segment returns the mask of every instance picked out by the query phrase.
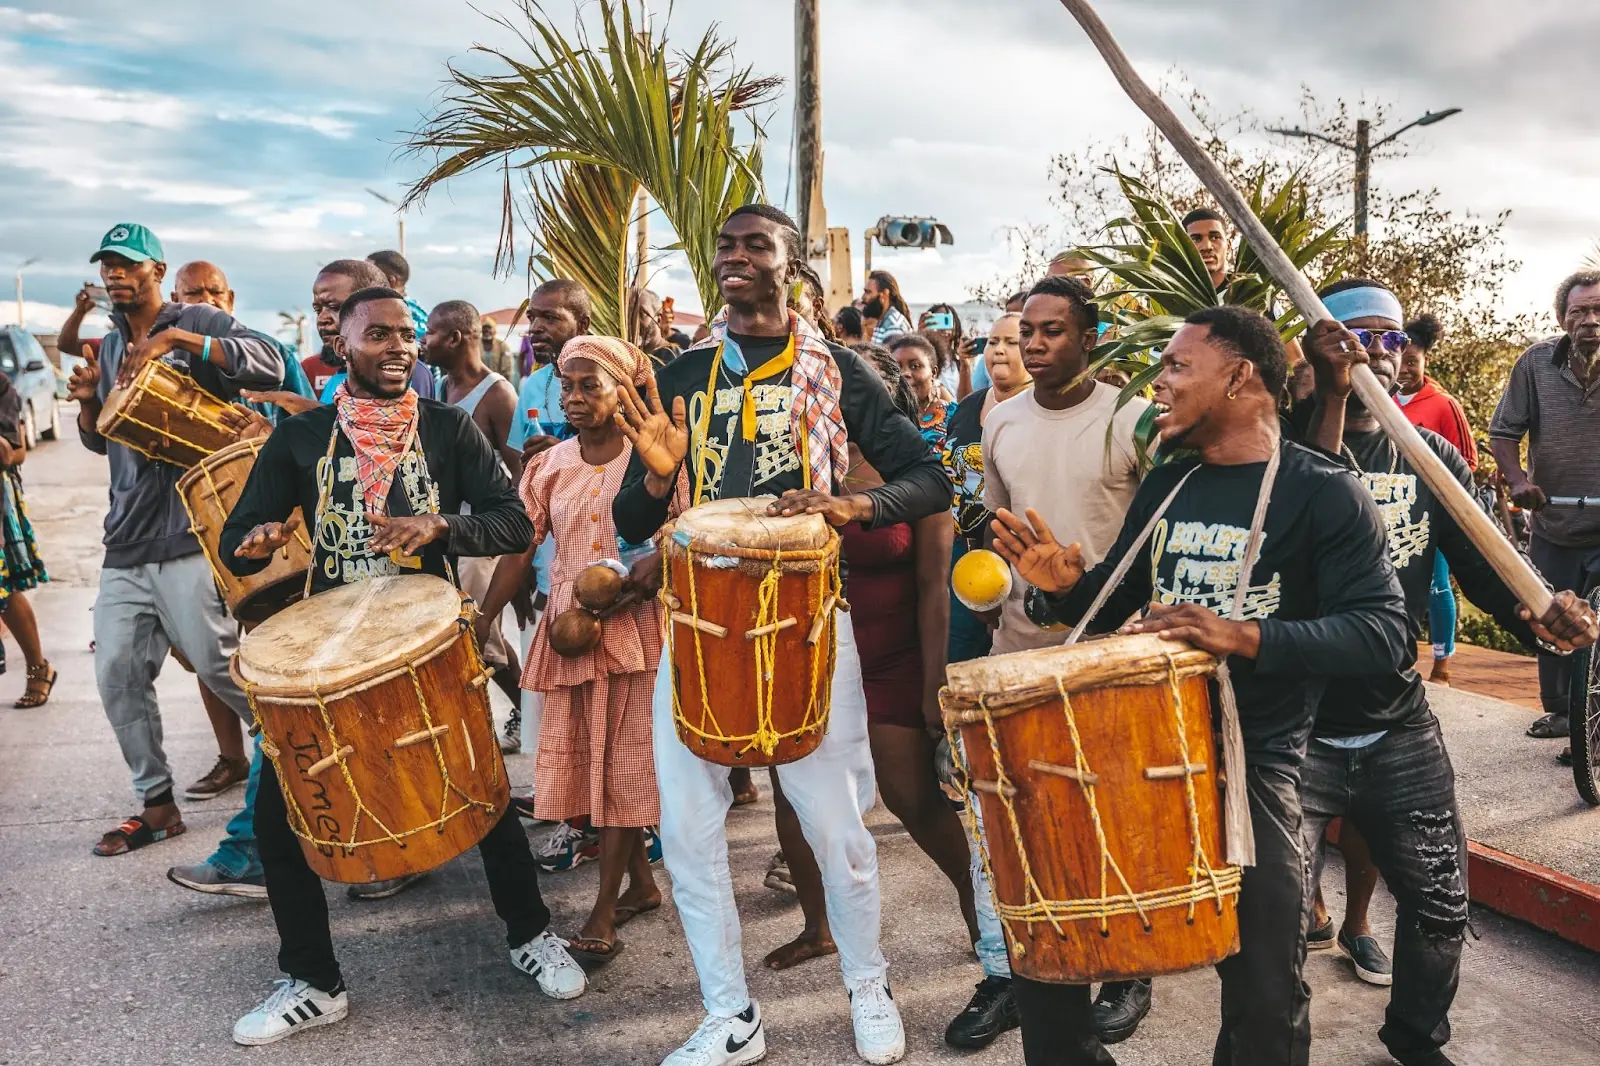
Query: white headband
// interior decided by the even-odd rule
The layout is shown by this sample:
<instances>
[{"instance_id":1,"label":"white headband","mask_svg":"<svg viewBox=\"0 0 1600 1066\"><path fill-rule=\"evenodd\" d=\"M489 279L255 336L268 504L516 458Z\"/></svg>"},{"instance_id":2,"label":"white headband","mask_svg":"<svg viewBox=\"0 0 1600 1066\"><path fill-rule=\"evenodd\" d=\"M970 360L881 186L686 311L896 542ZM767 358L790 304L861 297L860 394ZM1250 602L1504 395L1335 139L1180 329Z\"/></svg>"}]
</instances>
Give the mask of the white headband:
<instances>
[{"instance_id":1,"label":"white headband","mask_svg":"<svg viewBox=\"0 0 1600 1066\"><path fill-rule=\"evenodd\" d=\"M1400 303L1395 295L1387 289L1375 286L1361 286L1340 291L1324 297L1323 302L1330 314L1343 324L1364 317L1381 317L1400 323L1404 323L1404 316Z\"/></svg>"}]
</instances>

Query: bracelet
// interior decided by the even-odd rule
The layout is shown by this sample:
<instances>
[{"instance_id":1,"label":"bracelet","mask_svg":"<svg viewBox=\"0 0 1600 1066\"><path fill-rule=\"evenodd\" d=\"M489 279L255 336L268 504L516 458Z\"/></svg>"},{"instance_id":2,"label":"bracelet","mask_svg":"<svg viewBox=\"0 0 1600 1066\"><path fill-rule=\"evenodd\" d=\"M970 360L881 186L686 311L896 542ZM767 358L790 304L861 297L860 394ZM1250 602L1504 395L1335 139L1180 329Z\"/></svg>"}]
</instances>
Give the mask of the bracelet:
<instances>
[{"instance_id":1,"label":"bracelet","mask_svg":"<svg viewBox=\"0 0 1600 1066\"><path fill-rule=\"evenodd\" d=\"M210 352L213 338L209 335L203 337L202 350L199 356L203 362L210 362Z\"/></svg>"}]
</instances>

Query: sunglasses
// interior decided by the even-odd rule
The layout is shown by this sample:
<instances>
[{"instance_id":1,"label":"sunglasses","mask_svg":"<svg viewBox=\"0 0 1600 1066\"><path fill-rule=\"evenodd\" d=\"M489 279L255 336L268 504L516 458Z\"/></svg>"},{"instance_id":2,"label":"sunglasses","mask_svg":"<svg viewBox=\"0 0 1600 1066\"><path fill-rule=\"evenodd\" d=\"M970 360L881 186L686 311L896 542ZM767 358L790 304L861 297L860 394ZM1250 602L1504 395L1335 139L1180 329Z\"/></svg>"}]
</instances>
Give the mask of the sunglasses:
<instances>
[{"instance_id":1,"label":"sunglasses","mask_svg":"<svg viewBox=\"0 0 1600 1066\"><path fill-rule=\"evenodd\" d=\"M1397 353L1403 351L1409 341L1409 335L1402 330L1393 330L1375 331L1364 329L1355 329L1351 331L1363 347L1370 350L1375 339L1380 342L1383 349L1390 353Z\"/></svg>"}]
</instances>

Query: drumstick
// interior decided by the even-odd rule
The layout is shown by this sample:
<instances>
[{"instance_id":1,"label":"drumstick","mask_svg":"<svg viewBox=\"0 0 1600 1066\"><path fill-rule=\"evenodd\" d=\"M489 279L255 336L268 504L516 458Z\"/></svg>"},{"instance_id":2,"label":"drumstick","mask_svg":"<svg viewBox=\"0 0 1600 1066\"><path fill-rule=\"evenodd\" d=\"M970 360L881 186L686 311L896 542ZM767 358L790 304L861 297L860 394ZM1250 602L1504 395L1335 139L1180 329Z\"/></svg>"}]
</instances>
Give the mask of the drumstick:
<instances>
[{"instance_id":1,"label":"drumstick","mask_svg":"<svg viewBox=\"0 0 1600 1066\"><path fill-rule=\"evenodd\" d=\"M1233 221L1267 269L1309 323L1333 319L1306 277L1291 261L1230 181L1160 97L1142 80L1088 0L1061 0L1099 51L1123 89L1179 153ZM1355 365L1351 374L1353 389L1382 428L1515 595L1539 619L1551 607L1552 597L1544 582L1449 471L1386 392L1366 365Z\"/></svg>"}]
</instances>

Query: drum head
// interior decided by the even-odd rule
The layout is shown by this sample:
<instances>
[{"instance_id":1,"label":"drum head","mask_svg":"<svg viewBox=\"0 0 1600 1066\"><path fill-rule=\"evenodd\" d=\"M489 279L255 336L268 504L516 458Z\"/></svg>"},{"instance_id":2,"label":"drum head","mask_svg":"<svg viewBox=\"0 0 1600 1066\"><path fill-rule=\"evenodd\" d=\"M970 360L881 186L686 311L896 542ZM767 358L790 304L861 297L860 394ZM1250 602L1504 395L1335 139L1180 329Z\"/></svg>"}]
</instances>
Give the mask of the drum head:
<instances>
[{"instance_id":1,"label":"drum head","mask_svg":"<svg viewBox=\"0 0 1600 1066\"><path fill-rule=\"evenodd\" d=\"M241 640L237 660L239 677L260 688L334 692L361 679L412 662L456 636L463 611L461 593L447 581L432 575L379 576L322 593L284 609Z\"/></svg>"},{"instance_id":2,"label":"drum head","mask_svg":"<svg viewBox=\"0 0 1600 1066\"><path fill-rule=\"evenodd\" d=\"M765 514L772 497L728 499L708 502L685 511L675 523L675 534L687 536L692 547L698 551L737 548L771 551L814 551L827 548L833 532L822 515L774 517Z\"/></svg>"},{"instance_id":3,"label":"drum head","mask_svg":"<svg viewBox=\"0 0 1600 1066\"><path fill-rule=\"evenodd\" d=\"M1184 642L1168 640L1150 633L1086 640L1078 644L997 655L949 665L946 670L949 693L963 702L1008 693L1056 688L1058 683L1069 692L1131 683L1149 683L1150 675L1161 676L1169 666L1181 675L1210 672L1216 667L1214 658Z\"/></svg>"},{"instance_id":4,"label":"drum head","mask_svg":"<svg viewBox=\"0 0 1600 1066\"><path fill-rule=\"evenodd\" d=\"M112 427L124 406L128 404L137 393L136 387L131 386L127 388L113 388L105 399L96 422L96 430L103 435Z\"/></svg>"}]
</instances>

